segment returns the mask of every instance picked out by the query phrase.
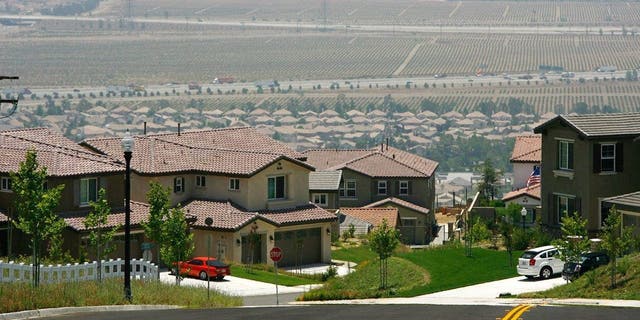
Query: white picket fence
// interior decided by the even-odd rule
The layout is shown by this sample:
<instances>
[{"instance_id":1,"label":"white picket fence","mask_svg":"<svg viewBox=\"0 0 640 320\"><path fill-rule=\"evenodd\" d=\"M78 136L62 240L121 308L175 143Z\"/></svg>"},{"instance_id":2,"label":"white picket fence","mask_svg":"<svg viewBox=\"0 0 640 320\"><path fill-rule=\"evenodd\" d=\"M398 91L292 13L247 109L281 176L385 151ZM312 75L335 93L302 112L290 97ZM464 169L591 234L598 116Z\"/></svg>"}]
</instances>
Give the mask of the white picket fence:
<instances>
[{"instance_id":1,"label":"white picket fence","mask_svg":"<svg viewBox=\"0 0 640 320\"><path fill-rule=\"evenodd\" d=\"M90 280L96 280L98 275L98 263L95 261L91 263L59 265L40 266L40 283L66 282ZM17 264L12 261L7 263L0 260L0 282L31 281L32 277L32 265L21 263ZM131 279L154 280L159 279L159 275L158 266L148 261L133 259L131 261ZM102 260L101 266L103 279L120 277L124 277L124 260L118 259L116 260Z\"/></svg>"}]
</instances>

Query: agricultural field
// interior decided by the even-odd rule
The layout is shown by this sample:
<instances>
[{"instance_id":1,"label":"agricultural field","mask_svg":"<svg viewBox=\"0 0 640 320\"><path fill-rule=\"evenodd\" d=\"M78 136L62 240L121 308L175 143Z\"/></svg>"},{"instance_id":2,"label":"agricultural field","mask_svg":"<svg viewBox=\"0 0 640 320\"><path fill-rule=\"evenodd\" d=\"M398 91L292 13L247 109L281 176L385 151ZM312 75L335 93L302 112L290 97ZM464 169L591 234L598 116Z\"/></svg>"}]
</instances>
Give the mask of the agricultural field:
<instances>
[{"instance_id":1,"label":"agricultural field","mask_svg":"<svg viewBox=\"0 0 640 320\"><path fill-rule=\"evenodd\" d=\"M329 25L348 25L353 26L370 24L403 25L493 25L497 26L532 25L579 25L583 26L606 25L621 25L636 26L640 25L640 6L639 2L615 1L568 1L564 2L550 1L445 1L385 0L286 0L259 2L248 0L221 0L213 3L207 0L191 0L176 2L172 0L138 0L133 2L132 15L148 17L190 17L194 19L244 21L272 21L297 22L311 24L324 24L325 20ZM109 0L97 11L98 15L125 16L129 13L124 1Z\"/></svg>"},{"instance_id":2,"label":"agricultural field","mask_svg":"<svg viewBox=\"0 0 640 320\"><path fill-rule=\"evenodd\" d=\"M419 36L400 36L351 33L283 33L233 30L192 33L118 32L104 34L69 36L65 34L43 35L38 36L17 34L5 37L0 52L3 72L20 75L22 84L26 86L97 86L120 85L131 83L154 84L169 82L191 82L210 83L216 76L229 75L240 81L342 79L433 76L439 72L454 75L473 75L481 67L485 72L504 73L537 73L539 65L555 65L574 72L592 71L599 66L614 65L621 71L640 67L637 50L640 46L640 36L582 35L454 34L427 34Z\"/></svg>"}]
</instances>

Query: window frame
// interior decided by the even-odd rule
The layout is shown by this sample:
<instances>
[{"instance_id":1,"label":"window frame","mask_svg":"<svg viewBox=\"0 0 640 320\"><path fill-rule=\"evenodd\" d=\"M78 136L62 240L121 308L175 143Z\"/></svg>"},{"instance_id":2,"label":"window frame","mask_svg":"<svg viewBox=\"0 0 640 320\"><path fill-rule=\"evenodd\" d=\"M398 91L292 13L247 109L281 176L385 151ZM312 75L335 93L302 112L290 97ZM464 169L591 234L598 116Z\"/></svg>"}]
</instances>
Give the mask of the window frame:
<instances>
[{"instance_id":1,"label":"window frame","mask_svg":"<svg viewBox=\"0 0 640 320\"><path fill-rule=\"evenodd\" d=\"M339 197L342 199L356 199L357 197L357 184L356 179L345 179L341 182L339 190ZM352 185L354 186L349 186L350 183L354 184ZM348 194L353 193L353 196Z\"/></svg>"},{"instance_id":2,"label":"window frame","mask_svg":"<svg viewBox=\"0 0 640 320\"><path fill-rule=\"evenodd\" d=\"M276 175L274 176L267 177L267 200L273 201L276 200L283 200L287 198L286 189L287 186L286 181L286 175ZM274 184L273 189L274 194L272 196L271 184L272 180ZM278 188L279 182L281 180L281 188ZM278 192L281 191L281 194Z\"/></svg>"},{"instance_id":3,"label":"window frame","mask_svg":"<svg viewBox=\"0 0 640 320\"><path fill-rule=\"evenodd\" d=\"M202 175L196 175L196 187L201 188L206 188L206 176Z\"/></svg>"},{"instance_id":4,"label":"window frame","mask_svg":"<svg viewBox=\"0 0 640 320\"><path fill-rule=\"evenodd\" d=\"M409 181L407 180L400 180L398 184L398 195L404 196L408 196L409 194ZM405 186L402 185L405 184ZM404 189L404 193L403 191Z\"/></svg>"},{"instance_id":5,"label":"window frame","mask_svg":"<svg viewBox=\"0 0 640 320\"><path fill-rule=\"evenodd\" d=\"M89 206L90 202L94 202L97 201L99 184L97 176L92 178L80 178L79 189L79 202L80 206ZM92 200L91 193L91 181L95 181L94 192L94 196ZM82 186L85 184L86 182L86 186ZM87 199L83 199L84 196ZM86 190L82 189L86 188Z\"/></svg>"},{"instance_id":6,"label":"window frame","mask_svg":"<svg viewBox=\"0 0 640 320\"><path fill-rule=\"evenodd\" d=\"M317 205L322 207L323 206L327 206L328 204L328 194L326 193L313 193L312 196L312 202ZM320 201L316 201L317 199L318 196ZM324 200L324 201L321 200L325 199Z\"/></svg>"},{"instance_id":7,"label":"window frame","mask_svg":"<svg viewBox=\"0 0 640 320\"><path fill-rule=\"evenodd\" d=\"M572 211L577 211L576 201L576 197L568 195L560 194L554 194L555 200L554 200L556 220L556 224L561 225L562 219L565 215L569 215L574 213ZM562 202L565 202L567 202L563 204Z\"/></svg>"},{"instance_id":8,"label":"window frame","mask_svg":"<svg viewBox=\"0 0 640 320\"><path fill-rule=\"evenodd\" d=\"M385 180L378 180L377 183L377 195L387 195L388 193L388 182Z\"/></svg>"},{"instance_id":9,"label":"window frame","mask_svg":"<svg viewBox=\"0 0 640 320\"><path fill-rule=\"evenodd\" d=\"M573 158L572 154L574 150L574 141L570 140L558 140L558 169L563 170L574 170Z\"/></svg>"},{"instance_id":10,"label":"window frame","mask_svg":"<svg viewBox=\"0 0 640 320\"><path fill-rule=\"evenodd\" d=\"M174 193L184 193L185 191L185 183L184 177L180 176L174 178L174 187L173 189Z\"/></svg>"},{"instance_id":11,"label":"window frame","mask_svg":"<svg viewBox=\"0 0 640 320\"><path fill-rule=\"evenodd\" d=\"M616 172L616 143L603 143L601 144L600 145L600 172L610 173L611 172ZM607 147L612 147L612 155L610 156L605 156L605 153L604 148ZM610 166L605 167L605 161L610 162L612 162Z\"/></svg>"},{"instance_id":12,"label":"window frame","mask_svg":"<svg viewBox=\"0 0 640 320\"><path fill-rule=\"evenodd\" d=\"M12 192L12 186L11 179L10 177L6 177L2 176L4 177L0 177L0 191L5 192Z\"/></svg>"},{"instance_id":13,"label":"window frame","mask_svg":"<svg viewBox=\"0 0 640 320\"><path fill-rule=\"evenodd\" d=\"M240 189L240 179L238 178L229 178L228 185L228 190L231 191L239 191Z\"/></svg>"}]
</instances>

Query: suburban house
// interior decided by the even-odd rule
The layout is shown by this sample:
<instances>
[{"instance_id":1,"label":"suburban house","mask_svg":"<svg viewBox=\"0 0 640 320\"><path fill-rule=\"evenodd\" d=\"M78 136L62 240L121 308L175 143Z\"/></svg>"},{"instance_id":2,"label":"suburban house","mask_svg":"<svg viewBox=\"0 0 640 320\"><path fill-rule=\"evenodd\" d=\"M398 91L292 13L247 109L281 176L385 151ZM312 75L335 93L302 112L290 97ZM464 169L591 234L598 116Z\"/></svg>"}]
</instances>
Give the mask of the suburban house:
<instances>
[{"instance_id":1,"label":"suburban house","mask_svg":"<svg viewBox=\"0 0 640 320\"><path fill-rule=\"evenodd\" d=\"M541 204L540 197L540 186L541 180L540 175L542 154L541 149L542 137L539 135L524 135L515 137L515 142L510 161L513 167L512 191L504 194L502 199L506 204L515 203L520 205L527 209L527 216L525 220L528 224L535 222L536 216L536 210L539 210Z\"/></svg>"},{"instance_id":2,"label":"suburban house","mask_svg":"<svg viewBox=\"0 0 640 320\"><path fill-rule=\"evenodd\" d=\"M311 202L323 208L330 209L335 209L339 208L339 190L342 179L342 170L329 170L327 171L314 171L309 174L309 189Z\"/></svg>"},{"instance_id":3,"label":"suburban house","mask_svg":"<svg viewBox=\"0 0 640 320\"><path fill-rule=\"evenodd\" d=\"M170 201L172 206L181 205L187 213L198 218L192 226L195 242L195 255L211 255L227 261L266 263L269 251L276 245L283 250L282 266L326 262L330 262L331 223L337 220L335 215L309 202L309 175L316 169L304 161L306 156L297 152L250 127L233 128L135 136L135 140L131 164L132 172L132 201L145 202L150 182L155 181L170 189ZM88 139L81 144L103 155L115 158L121 157L120 138Z\"/></svg>"},{"instance_id":4,"label":"suburban house","mask_svg":"<svg viewBox=\"0 0 640 320\"><path fill-rule=\"evenodd\" d=\"M638 226L639 210L633 211L634 198L633 193L640 191L640 161L637 160L640 155L640 113L619 113L617 114L570 115L560 115L536 127L533 132L542 134L542 182L541 190L542 210L542 221L550 226L559 227L561 217L568 212L578 212L588 220L587 227L591 233L595 233L602 228L602 223L607 216L609 208L614 204L631 204L631 207L625 207L625 224Z\"/></svg>"},{"instance_id":5,"label":"suburban house","mask_svg":"<svg viewBox=\"0 0 640 320\"><path fill-rule=\"evenodd\" d=\"M399 226L409 244L424 244L429 242L431 238L431 225L435 223L432 210L435 199L435 171L439 163L386 145L382 145L378 148L368 149L315 149L304 151L303 155L307 157L307 162L321 171L341 171L341 179L338 186L337 193L339 208L344 208L396 206L401 202L406 210L400 209ZM404 212L413 210L411 214Z\"/></svg>"},{"instance_id":6,"label":"suburban house","mask_svg":"<svg viewBox=\"0 0 640 320\"><path fill-rule=\"evenodd\" d=\"M398 210L395 208L341 208L338 212L340 227L340 234L344 235L346 233L352 228L354 232L354 236L365 236L375 228L381 226L383 221L386 221L387 225L393 228L399 228Z\"/></svg>"},{"instance_id":7,"label":"suburban house","mask_svg":"<svg viewBox=\"0 0 640 320\"><path fill-rule=\"evenodd\" d=\"M84 222L72 223L78 217L85 217L90 210L89 202L97 200L98 188L105 188L107 199L114 212L114 217L124 216L124 190L123 175L126 169L117 159L98 154L84 148L55 131L45 128L0 131L0 151L3 156L0 162L0 220L1 254L7 255L10 242L12 255L28 252L28 242L23 234L11 225L10 220L17 218L14 206L15 197L11 185L10 172L17 172L25 158L27 151L32 150L36 152L36 159L40 167L47 167L46 187L64 186L59 204L56 210L69 226L64 232L64 248L68 250L75 256L80 255L80 249L86 245ZM144 207L134 203L132 213L136 216L147 216L149 211ZM116 235L117 246L116 253L124 251L122 232ZM132 236L132 243L138 243L142 240L136 232ZM123 224L124 218L120 218L119 222L109 219L113 226ZM139 252L134 248L133 253Z\"/></svg>"}]
</instances>

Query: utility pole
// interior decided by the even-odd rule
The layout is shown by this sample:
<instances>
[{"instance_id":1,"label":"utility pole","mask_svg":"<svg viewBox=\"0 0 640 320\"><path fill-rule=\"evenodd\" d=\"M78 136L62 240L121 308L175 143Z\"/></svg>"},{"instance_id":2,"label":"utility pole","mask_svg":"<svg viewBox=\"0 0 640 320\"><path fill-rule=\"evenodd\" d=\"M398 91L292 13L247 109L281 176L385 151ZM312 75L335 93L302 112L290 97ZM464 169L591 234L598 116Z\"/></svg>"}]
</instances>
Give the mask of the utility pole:
<instances>
[{"instance_id":1,"label":"utility pole","mask_svg":"<svg viewBox=\"0 0 640 320\"><path fill-rule=\"evenodd\" d=\"M322 9L323 27L323 31L327 31L327 0L323 0L322 3Z\"/></svg>"},{"instance_id":2,"label":"utility pole","mask_svg":"<svg viewBox=\"0 0 640 320\"><path fill-rule=\"evenodd\" d=\"M11 108L7 114L0 114L0 119L3 119L9 117L13 115L17 109L18 104L18 100L17 98L13 99L14 98L8 99L2 99L0 96L0 112L2 104L12 104ZM0 76L0 80L17 80L20 78L17 76Z\"/></svg>"}]
</instances>

